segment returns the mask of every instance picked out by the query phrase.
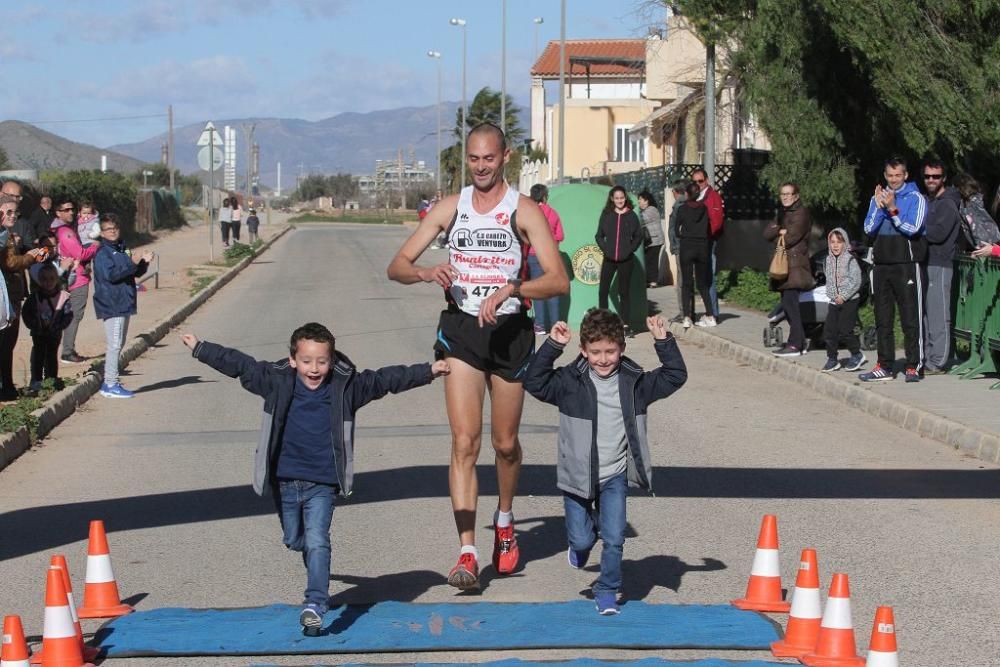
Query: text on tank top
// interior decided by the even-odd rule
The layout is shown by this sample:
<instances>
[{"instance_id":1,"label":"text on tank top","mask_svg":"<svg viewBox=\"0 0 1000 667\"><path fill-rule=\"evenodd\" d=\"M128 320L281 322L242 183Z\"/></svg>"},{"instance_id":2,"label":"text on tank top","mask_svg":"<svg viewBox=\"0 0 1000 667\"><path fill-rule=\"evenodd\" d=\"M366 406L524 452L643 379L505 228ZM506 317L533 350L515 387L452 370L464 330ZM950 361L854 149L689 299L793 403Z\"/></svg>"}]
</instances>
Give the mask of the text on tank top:
<instances>
[{"instance_id":1,"label":"text on tank top","mask_svg":"<svg viewBox=\"0 0 1000 667\"><path fill-rule=\"evenodd\" d=\"M448 291L447 298L468 315L478 316L481 303L484 299L507 284L509 280L523 278L525 265L524 256L525 248L518 235L516 227L516 214L519 197L518 191L508 185L507 191L495 208L484 214L477 213L472 205L473 185L463 188L460 195L455 218L448 232L449 262L460 274ZM501 315L519 312L523 304L516 298L509 298L501 304L495 314Z\"/></svg>"}]
</instances>

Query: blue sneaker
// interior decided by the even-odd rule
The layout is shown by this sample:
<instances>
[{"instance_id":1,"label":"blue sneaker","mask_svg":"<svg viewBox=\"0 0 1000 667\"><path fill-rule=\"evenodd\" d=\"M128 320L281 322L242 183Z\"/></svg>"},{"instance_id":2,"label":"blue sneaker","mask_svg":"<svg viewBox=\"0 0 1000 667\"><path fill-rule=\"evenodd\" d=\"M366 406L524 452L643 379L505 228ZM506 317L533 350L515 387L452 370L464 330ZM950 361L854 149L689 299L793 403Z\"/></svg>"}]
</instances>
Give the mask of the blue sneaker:
<instances>
[{"instance_id":1,"label":"blue sneaker","mask_svg":"<svg viewBox=\"0 0 1000 667\"><path fill-rule=\"evenodd\" d=\"M871 371L859 375L857 378L863 382L890 381L894 379L894 375L891 370L886 369L877 363Z\"/></svg>"},{"instance_id":2,"label":"blue sneaker","mask_svg":"<svg viewBox=\"0 0 1000 667\"><path fill-rule=\"evenodd\" d=\"M570 566L575 569L582 569L586 564L589 558L590 550L578 551L575 550L570 546L567 551L567 559Z\"/></svg>"},{"instance_id":3,"label":"blue sneaker","mask_svg":"<svg viewBox=\"0 0 1000 667\"><path fill-rule=\"evenodd\" d=\"M620 613L620 609L617 603L615 592L603 591L605 592L595 592L594 597L596 608L599 614L604 615L616 615Z\"/></svg>"},{"instance_id":4,"label":"blue sneaker","mask_svg":"<svg viewBox=\"0 0 1000 667\"><path fill-rule=\"evenodd\" d=\"M825 372L829 372L836 371L841 369L841 365L837 358L828 358L825 364L820 371Z\"/></svg>"},{"instance_id":5,"label":"blue sneaker","mask_svg":"<svg viewBox=\"0 0 1000 667\"><path fill-rule=\"evenodd\" d=\"M309 603L304 606L300 613L299 621L304 633L309 636L318 636L322 627L323 617L325 611L320 605L313 603Z\"/></svg>"},{"instance_id":6,"label":"blue sneaker","mask_svg":"<svg viewBox=\"0 0 1000 667\"><path fill-rule=\"evenodd\" d=\"M134 397L134 393L122 387L120 383L116 383L112 387L102 383L100 390L100 395L111 398L130 398Z\"/></svg>"},{"instance_id":7,"label":"blue sneaker","mask_svg":"<svg viewBox=\"0 0 1000 667\"><path fill-rule=\"evenodd\" d=\"M848 371L856 371L863 367L867 362L867 360L863 353L860 352L855 355L851 355L845 364L844 369Z\"/></svg>"}]
</instances>

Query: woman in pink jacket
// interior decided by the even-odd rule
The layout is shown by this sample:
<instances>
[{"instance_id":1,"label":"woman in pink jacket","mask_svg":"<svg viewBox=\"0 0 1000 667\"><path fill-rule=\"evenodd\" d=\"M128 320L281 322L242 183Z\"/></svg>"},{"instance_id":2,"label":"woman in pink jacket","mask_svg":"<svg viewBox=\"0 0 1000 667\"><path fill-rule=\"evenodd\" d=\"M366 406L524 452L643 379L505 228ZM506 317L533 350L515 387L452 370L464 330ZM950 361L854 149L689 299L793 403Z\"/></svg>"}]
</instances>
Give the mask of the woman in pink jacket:
<instances>
[{"instance_id":1,"label":"woman in pink jacket","mask_svg":"<svg viewBox=\"0 0 1000 667\"><path fill-rule=\"evenodd\" d=\"M558 296L545 299L534 299L533 304L535 321L534 328L536 334L545 335L554 324L560 320L560 300ZM541 184L535 184L530 191L530 196L539 205L549 224L550 231L557 244L564 239L564 232L559 215L547 202L548 198L548 188ZM534 279L543 275L543 271L538 261L533 247L529 247L528 261L529 273L529 279Z\"/></svg>"},{"instance_id":2,"label":"woman in pink jacket","mask_svg":"<svg viewBox=\"0 0 1000 667\"><path fill-rule=\"evenodd\" d=\"M59 257L75 259L76 269L70 273L71 281L68 287L73 318L63 335L61 360L65 363L80 363L86 360L75 350L75 342L80 323L83 318L89 296L90 274L89 267L90 261L101 247L99 243L83 246L79 237L74 217L75 206L72 201L62 197L54 208L56 217L51 224L50 231L56 238Z\"/></svg>"}]
</instances>

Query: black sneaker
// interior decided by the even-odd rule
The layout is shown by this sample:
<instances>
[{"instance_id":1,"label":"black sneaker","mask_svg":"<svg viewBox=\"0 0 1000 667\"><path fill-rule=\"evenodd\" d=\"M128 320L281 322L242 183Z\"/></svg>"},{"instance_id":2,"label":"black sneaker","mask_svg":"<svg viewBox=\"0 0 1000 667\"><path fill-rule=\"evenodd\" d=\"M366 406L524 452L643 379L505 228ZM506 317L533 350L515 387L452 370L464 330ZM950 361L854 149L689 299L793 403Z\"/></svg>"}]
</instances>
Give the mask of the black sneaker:
<instances>
[{"instance_id":1,"label":"black sneaker","mask_svg":"<svg viewBox=\"0 0 1000 667\"><path fill-rule=\"evenodd\" d=\"M83 363L87 359L74 351L68 354L63 354L59 359L64 363L70 364L74 364Z\"/></svg>"},{"instance_id":2,"label":"black sneaker","mask_svg":"<svg viewBox=\"0 0 1000 667\"><path fill-rule=\"evenodd\" d=\"M779 357L795 357L802 356L802 351L794 345L786 345L781 348L772 352L773 355Z\"/></svg>"},{"instance_id":3,"label":"black sneaker","mask_svg":"<svg viewBox=\"0 0 1000 667\"><path fill-rule=\"evenodd\" d=\"M841 369L841 365L837 358L828 358L825 364L820 371L825 372L829 372L836 371Z\"/></svg>"}]
</instances>

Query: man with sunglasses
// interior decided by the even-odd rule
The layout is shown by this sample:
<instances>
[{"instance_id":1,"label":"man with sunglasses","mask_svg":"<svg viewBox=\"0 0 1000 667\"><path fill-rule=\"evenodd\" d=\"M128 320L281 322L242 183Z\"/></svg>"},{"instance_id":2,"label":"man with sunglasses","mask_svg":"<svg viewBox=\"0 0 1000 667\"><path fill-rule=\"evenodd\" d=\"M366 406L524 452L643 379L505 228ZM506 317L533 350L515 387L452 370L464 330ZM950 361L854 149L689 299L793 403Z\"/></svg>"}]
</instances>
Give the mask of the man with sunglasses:
<instances>
[{"instance_id":1,"label":"man with sunglasses","mask_svg":"<svg viewBox=\"0 0 1000 667\"><path fill-rule=\"evenodd\" d=\"M37 236L33 230L30 220L23 215L25 201L22 191L22 184L15 180L5 180L0 188L0 194L9 196L15 200L17 208L17 218L10 230L10 232L15 238L19 252L25 253L34 246Z\"/></svg>"},{"instance_id":2,"label":"man with sunglasses","mask_svg":"<svg viewBox=\"0 0 1000 667\"><path fill-rule=\"evenodd\" d=\"M950 342L951 334L951 287L956 246L960 230L960 209L962 202L961 196L955 188L947 185L947 175L943 163L938 160L930 160L923 167L923 179L928 201L926 223L926 234L928 245L926 310L924 320L926 332L924 375L946 374L951 352Z\"/></svg>"},{"instance_id":3,"label":"man with sunglasses","mask_svg":"<svg viewBox=\"0 0 1000 667\"><path fill-rule=\"evenodd\" d=\"M723 230L725 212L724 203L719 193L709 183L707 172L700 167L692 171L692 181L698 185L701 192L698 201L703 202L707 209L710 228L710 255L712 278L709 294L712 309L712 313L708 313L696 322L696 326L707 327L716 326L719 313L718 297L716 285L716 247Z\"/></svg>"},{"instance_id":4,"label":"man with sunglasses","mask_svg":"<svg viewBox=\"0 0 1000 667\"><path fill-rule=\"evenodd\" d=\"M57 237L59 258L73 258L77 263L75 272L71 273L71 281L68 288L73 316L73 320L64 332L61 359L63 363L75 364L85 361L85 357L78 354L75 348L76 336L86 308L89 295L90 275L89 265L99 248L99 244L83 246L78 236L75 218L76 208L72 200L63 197L57 199L54 209L56 218L51 223L50 231Z\"/></svg>"},{"instance_id":5,"label":"man with sunglasses","mask_svg":"<svg viewBox=\"0 0 1000 667\"><path fill-rule=\"evenodd\" d=\"M895 348L894 329L895 309L899 310L906 359L905 382L920 382L923 363L924 332L923 327L923 311L925 302L927 243L925 232L927 200L914 183L908 181L907 162L901 158L890 158L884 165L885 185L876 185L864 223L864 232L872 240L873 264L872 286L877 338L878 363L872 370L857 376L865 382L894 380Z\"/></svg>"}]
</instances>

